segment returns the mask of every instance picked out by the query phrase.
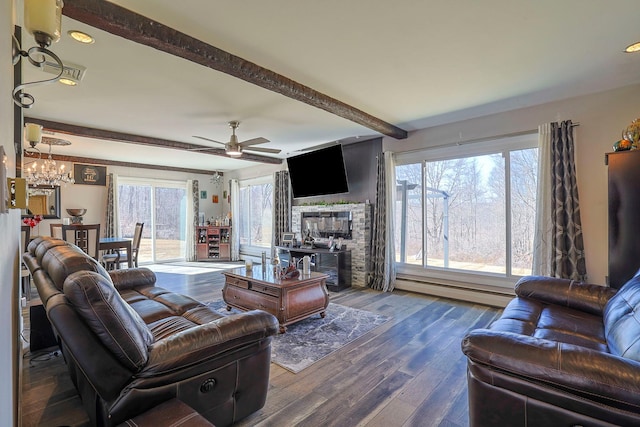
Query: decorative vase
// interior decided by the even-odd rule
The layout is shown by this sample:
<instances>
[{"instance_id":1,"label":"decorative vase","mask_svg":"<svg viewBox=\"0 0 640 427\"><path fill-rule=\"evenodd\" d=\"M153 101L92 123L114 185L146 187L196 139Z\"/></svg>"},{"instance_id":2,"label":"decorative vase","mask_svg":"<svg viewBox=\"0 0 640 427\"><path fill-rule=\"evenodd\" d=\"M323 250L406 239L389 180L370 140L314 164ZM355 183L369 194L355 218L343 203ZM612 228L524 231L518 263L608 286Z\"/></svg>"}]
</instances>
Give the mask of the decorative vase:
<instances>
[{"instance_id":1,"label":"decorative vase","mask_svg":"<svg viewBox=\"0 0 640 427\"><path fill-rule=\"evenodd\" d=\"M630 142L632 146L632 149L640 149L640 119L634 119L631 123L625 130L623 134L624 139Z\"/></svg>"}]
</instances>

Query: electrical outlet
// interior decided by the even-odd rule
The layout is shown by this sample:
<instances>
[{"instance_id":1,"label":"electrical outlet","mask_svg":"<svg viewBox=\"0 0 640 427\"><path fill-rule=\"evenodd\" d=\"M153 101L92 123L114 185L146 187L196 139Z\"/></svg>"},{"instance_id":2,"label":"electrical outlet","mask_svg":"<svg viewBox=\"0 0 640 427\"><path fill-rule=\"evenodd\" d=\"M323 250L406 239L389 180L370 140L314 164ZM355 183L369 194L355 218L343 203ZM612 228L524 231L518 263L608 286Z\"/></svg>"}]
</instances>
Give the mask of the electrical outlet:
<instances>
[{"instance_id":1,"label":"electrical outlet","mask_svg":"<svg viewBox=\"0 0 640 427\"><path fill-rule=\"evenodd\" d=\"M21 307L24 308L27 306L27 301L26 297L21 297Z\"/></svg>"}]
</instances>

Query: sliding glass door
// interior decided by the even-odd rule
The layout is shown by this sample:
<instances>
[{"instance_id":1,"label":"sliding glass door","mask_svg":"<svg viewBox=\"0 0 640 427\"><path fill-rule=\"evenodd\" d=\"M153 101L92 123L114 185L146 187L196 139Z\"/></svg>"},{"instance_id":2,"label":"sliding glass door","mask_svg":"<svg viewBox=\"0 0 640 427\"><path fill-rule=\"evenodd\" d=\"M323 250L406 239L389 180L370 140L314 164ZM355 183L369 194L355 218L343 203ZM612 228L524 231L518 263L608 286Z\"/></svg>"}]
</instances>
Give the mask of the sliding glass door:
<instances>
[{"instance_id":1,"label":"sliding glass door","mask_svg":"<svg viewBox=\"0 0 640 427\"><path fill-rule=\"evenodd\" d=\"M161 262L185 259L186 237L186 212L187 194L185 182L177 182L154 180L148 180L119 177L118 182L118 194L117 199L120 236L132 238L136 222L144 222L144 227L138 257L140 263Z\"/></svg>"}]
</instances>

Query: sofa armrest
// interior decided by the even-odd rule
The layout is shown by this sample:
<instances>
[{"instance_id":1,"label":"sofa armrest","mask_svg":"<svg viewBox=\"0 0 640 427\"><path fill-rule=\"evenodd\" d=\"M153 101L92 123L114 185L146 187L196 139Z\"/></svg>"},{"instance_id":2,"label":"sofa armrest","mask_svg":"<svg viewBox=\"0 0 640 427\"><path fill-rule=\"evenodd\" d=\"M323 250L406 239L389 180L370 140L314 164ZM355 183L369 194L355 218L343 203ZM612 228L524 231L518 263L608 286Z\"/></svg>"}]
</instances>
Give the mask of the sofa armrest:
<instances>
[{"instance_id":1,"label":"sofa armrest","mask_svg":"<svg viewBox=\"0 0 640 427\"><path fill-rule=\"evenodd\" d=\"M277 333L279 325L275 316L260 310L254 310L248 312L227 316L217 320L191 328L155 342L149 349L149 359L147 365L137 376L142 378L164 374L173 370L187 367L206 359L213 358L223 352L262 340Z\"/></svg>"},{"instance_id":2,"label":"sofa armrest","mask_svg":"<svg viewBox=\"0 0 640 427\"><path fill-rule=\"evenodd\" d=\"M156 277L154 272L147 268L142 267L140 268L134 268L118 270L113 270L108 272L116 289L120 291L128 289L131 289L142 286L155 286Z\"/></svg>"},{"instance_id":3,"label":"sofa armrest","mask_svg":"<svg viewBox=\"0 0 640 427\"><path fill-rule=\"evenodd\" d=\"M579 346L511 333L482 329L469 332L462 342L462 349L469 359L477 364L483 365L492 370L500 371L517 378L540 385L545 385L553 389L561 388L584 399L607 403L615 407L640 411L640 363L635 361Z\"/></svg>"},{"instance_id":4,"label":"sofa armrest","mask_svg":"<svg viewBox=\"0 0 640 427\"><path fill-rule=\"evenodd\" d=\"M602 315L605 305L616 292L616 290L611 288L598 285L582 283L571 280L541 276L527 276L520 279L515 286L515 293L520 297L534 299L540 301L563 306L575 309L597 315Z\"/></svg>"}]
</instances>

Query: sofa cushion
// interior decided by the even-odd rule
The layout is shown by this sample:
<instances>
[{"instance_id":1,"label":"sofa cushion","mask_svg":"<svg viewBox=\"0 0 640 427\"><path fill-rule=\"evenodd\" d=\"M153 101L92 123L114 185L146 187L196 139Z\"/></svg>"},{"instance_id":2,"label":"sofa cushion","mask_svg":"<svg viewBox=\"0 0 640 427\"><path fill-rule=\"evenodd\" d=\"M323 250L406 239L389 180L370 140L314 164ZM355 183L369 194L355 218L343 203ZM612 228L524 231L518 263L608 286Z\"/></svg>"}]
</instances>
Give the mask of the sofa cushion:
<instances>
[{"instance_id":1,"label":"sofa cushion","mask_svg":"<svg viewBox=\"0 0 640 427\"><path fill-rule=\"evenodd\" d=\"M603 319L606 337L610 352L613 354L640 362L640 276L636 276L623 285L614 296L610 299L605 308Z\"/></svg>"},{"instance_id":2,"label":"sofa cushion","mask_svg":"<svg viewBox=\"0 0 640 427\"><path fill-rule=\"evenodd\" d=\"M80 271L71 275L65 280L63 289L66 296L80 315L108 349L128 368L134 371L139 371L148 361L148 348L153 342L153 336L142 319L120 296L109 279L92 271Z\"/></svg>"}]
</instances>

